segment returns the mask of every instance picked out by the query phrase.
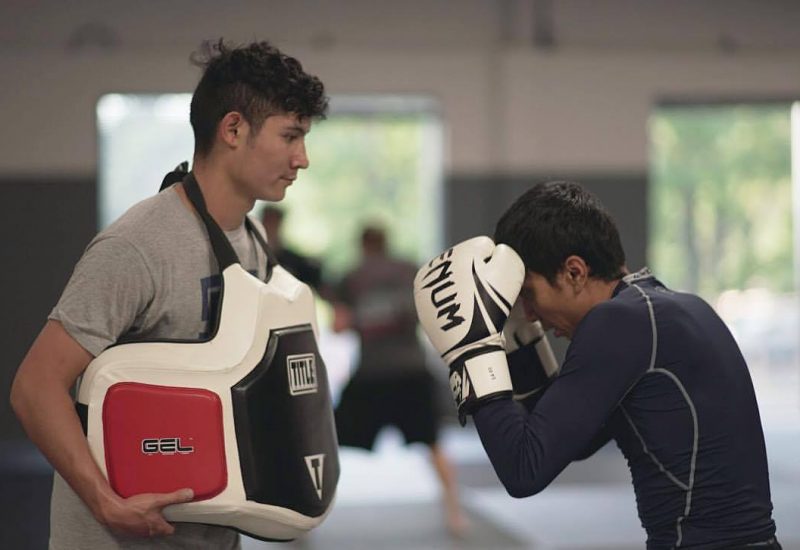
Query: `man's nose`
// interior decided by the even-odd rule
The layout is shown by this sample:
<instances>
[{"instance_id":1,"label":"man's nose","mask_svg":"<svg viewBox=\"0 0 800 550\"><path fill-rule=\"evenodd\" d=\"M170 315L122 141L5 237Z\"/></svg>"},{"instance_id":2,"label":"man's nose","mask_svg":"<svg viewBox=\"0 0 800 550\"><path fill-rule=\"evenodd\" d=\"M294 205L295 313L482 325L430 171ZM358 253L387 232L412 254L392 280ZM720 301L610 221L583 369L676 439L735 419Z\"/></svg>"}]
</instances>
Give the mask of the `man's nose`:
<instances>
[{"instance_id":1,"label":"man's nose","mask_svg":"<svg viewBox=\"0 0 800 550\"><path fill-rule=\"evenodd\" d=\"M301 143L298 149L293 156L292 161L292 168L297 169L304 169L308 168L310 164L307 154L305 144Z\"/></svg>"}]
</instances>

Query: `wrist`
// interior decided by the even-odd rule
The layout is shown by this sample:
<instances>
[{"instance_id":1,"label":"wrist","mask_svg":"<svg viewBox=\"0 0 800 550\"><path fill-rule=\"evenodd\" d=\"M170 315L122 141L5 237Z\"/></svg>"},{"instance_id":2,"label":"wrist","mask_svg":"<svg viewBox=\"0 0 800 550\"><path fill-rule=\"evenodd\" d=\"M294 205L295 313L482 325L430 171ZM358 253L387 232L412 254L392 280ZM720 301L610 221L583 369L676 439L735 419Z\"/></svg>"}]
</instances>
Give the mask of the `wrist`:
<instances>
[{"instance_id":1,"label":"wrist","mask_svg":"<svg viewBox=\"0 0 800 550\"><path fill-rule=\"evenodd\" d=\"M483 352L463 359L463 365L469 379L475 399L480 401L498 394L505 393L509 394L513 389L506 356L501 347L495 348L485 348Z\"/></svg>"},{"instance_id":2,"label":"wrist","mask_svg":"<svg viewBox=\"0 0 800 550\"><path fill-rule=\"evenodd\" d=\"M450 364L450 386L458 412L459 421L463 427L466 422L466 416L472 414L482 403L502 397L510 397L513 391L504 350L499 345L472 350L463 354Z\"/></svg>"},{"instance_id":3,"label":"wrist","mask_svg":"<svg viewBox=\"0 0 800 550\"><path fill-rule=\"evenodd\" d=\"M541 360L537 352L535 341L531 343L512 352L507 355L508 368L515 396L532 394L548 385L551 380L542 364Z\"/></svg>"},{"instance_id":4,"label":"wrist","mask_svg":"<svg viewBox=\"0 0 800 550\"><path fill-rule=\"evenodd\" d=\"M109 525L116 512L120 507L123 499L113 491L107 483L103 483L97 482L91 496L85 501L96 520L103 525Z\"/></svg>"}]
</instances>

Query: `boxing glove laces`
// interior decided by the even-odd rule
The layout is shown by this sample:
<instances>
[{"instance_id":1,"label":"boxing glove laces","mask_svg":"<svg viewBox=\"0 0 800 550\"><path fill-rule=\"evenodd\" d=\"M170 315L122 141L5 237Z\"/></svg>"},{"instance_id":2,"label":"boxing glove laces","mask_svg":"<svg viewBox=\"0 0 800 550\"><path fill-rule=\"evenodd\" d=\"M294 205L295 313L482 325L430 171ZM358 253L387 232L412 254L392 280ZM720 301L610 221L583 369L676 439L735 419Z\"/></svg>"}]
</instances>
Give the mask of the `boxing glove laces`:
<instances>
[{"instance_id":1,"label":"boxing glove laces","mask_svg":"<svg viewBox=\"0 0 800 550\"><path fill-rule=\"evenodd\" d=\"M521 296L513 306L503 329L504 338L512 384L514 389L513 398L520 401L542 390L558 373L560 369L541 322L537 320L530 320L525 313Z\"/></svg>"}]
</instances>

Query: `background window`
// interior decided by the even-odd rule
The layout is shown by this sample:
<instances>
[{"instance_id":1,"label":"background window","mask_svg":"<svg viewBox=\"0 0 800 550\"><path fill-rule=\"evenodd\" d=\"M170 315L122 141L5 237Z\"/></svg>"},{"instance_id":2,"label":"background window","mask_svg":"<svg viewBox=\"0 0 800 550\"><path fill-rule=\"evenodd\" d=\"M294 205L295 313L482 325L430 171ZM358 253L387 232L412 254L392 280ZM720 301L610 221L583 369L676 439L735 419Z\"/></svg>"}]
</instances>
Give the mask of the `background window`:
<instances>
[{"instance_id":1,"label":"background window","mask_svg":"<svg viewBox=\"0 0 800 550\"><path fill-rule=\"evenodd\" d=\"M357 259L357 240L361 225L368 221L381 223L387 228L394 251L414 261L423 261L441 248L442 126L436 101L423 97L391 96L338 96L332 98L329 118L314 125L306 140L311 168L301 172L280 205L286 212L284 239L298 250L321 259L332 277L339 275ZM189 120L190 94L107 94L99 100L97 108L99 154L98 217L101 229L111 223L133 204L156 193L164 174L184 160L192 160L193 138Z\"/></svg>"},{"instance_id":2,"label":"background window","mask_svg":"<svg viewBox=\"0 0 800 550\"><path fill-rule=\"evenodd\" d=\"M674 289L698 293L714 306L735 335L749 364L763 414L773 419L798 417L798 307L793 230L793 205L798 199L793 192L791 153L792 136L791 103L731 105L667 106L659 108L652 118L650 131L651 143L650 237L648 255L658 277Z\"/></svg>"}]
</instances>

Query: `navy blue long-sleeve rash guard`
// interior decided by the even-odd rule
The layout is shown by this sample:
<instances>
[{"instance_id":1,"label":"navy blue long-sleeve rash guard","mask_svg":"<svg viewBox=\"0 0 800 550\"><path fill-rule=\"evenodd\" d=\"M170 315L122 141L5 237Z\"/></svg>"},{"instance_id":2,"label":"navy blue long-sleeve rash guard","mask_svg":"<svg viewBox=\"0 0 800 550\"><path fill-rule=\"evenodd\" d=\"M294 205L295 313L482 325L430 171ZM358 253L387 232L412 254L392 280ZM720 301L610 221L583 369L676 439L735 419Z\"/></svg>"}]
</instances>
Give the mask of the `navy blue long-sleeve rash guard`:
<instances>
[{"instance_id":1,"label":"navy blue long-sleeve rash guard","mask_svg":"<svg viewBox=\"0 0 800 550\"><path fill-rule=\"evenodd\" d=\"M744 360L730 332L710 306L696 296L670 291L645 270L625 277L609 299L593 308L576 328L559 375L527 410L509 399L490 402L476 412L473 418L485 449L501 481L513 497L531 496L545 488L571 461L584 457L612 437L626 458L632 475L639 516L648 536L647 548L720 548L731 544L764 541L775 535L764 439L752 383Z\"/></svg>"}]
</instances>

